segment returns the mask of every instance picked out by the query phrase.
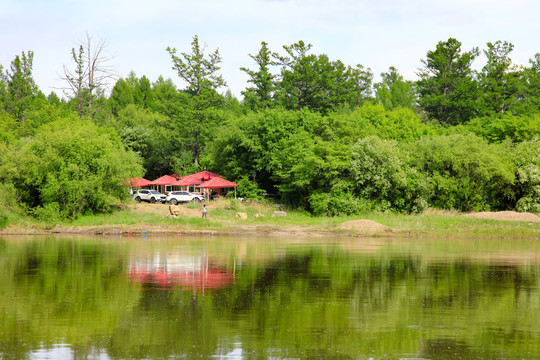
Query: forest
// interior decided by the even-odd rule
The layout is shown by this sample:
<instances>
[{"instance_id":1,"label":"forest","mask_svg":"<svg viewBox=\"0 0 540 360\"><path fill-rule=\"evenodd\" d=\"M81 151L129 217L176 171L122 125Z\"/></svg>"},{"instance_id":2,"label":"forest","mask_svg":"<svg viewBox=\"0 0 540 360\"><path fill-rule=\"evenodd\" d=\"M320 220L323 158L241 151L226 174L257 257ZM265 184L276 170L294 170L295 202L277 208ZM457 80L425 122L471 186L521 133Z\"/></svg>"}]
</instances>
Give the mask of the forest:
<instances>
[{"instance_id":1,"label":"forest","mask_svg":"<svg viewBox=\"0 0 540 360\"><path fill-rule=\"evenodd\" d=\"M332 216L377 212L417 213L429 208L465 211L509 210L540 212L540 53L535 54L527 65L517 66L510 60L514 46L505 40L487 44L482 48L462 49L462 43L453 38L438 43L420 60L416 81L407 80L392 66L375 82L370 67L348 65L325 54L317 54L313 45L300 41L273 51L264 40L253 54L246 55L246 62L256 65L240 69L249 76L240 100L231 94L219 69L223 60L218 50L210 51L196 36L182 51L169 46L166 50L179 79L148 79L133 72L122 78L113 73L103 50L105 43L91 43L89 37L71 50L72 64L64 64L64 88L46 95L37 87L32 74L34 53L27 50L15 56L11 64L0 64L0 226L5 226L13 216L30 215L38 219L74 219L86 214L111 211L111 204L128 197L125 180L139 175L152 180L166 174L184 175L206 169L238 183L238 195L250 199L270 198L315 215ZM177 80L186 86L179 88L173 83Z\"/></svg>"}]
</instances>

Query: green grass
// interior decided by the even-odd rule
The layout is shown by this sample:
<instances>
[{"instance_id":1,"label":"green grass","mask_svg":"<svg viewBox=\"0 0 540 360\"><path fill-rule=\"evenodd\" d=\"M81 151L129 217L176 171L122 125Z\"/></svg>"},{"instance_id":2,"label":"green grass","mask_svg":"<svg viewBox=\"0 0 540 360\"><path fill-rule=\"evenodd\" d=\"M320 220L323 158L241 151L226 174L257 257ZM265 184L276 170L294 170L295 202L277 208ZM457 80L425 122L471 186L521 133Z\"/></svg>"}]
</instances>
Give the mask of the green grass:
<instances>
[{"instance_id":1,"label":"green grass","mask_svg":"<svg viewBox=\"0 0 540 360\"><path fill-rule=\"evenodd\" d=\"M211 218L229 220L246 224L265 224L275 227L301 226L323 230L337 230L338 225L346 221L361 219L368 219L395 229L401 233L413 236L432 236L470 238L540 238L540 223L531 223L523 221L506 221L482 219L462 216L459 212L441 211L429 211L424 214L413 215L389 213L382 214L372 213L351 216L333 217L318 217L305 212L287 208L277 208L270 204L252 203L240 203L232 201L228 206L211 212ZM286 217L276 218L272 217L274 210L282 210L288 213ZM235 219L236 212L244 212L248 214L248 219ZM259 218L252 218L255 213L264 215Z\"/></svg>"},{"instance_id":2,"label":"green grass","mask_svg":"<svg viewBox=\"0 0 540 360\"><path fill-rule=\"evenodd\" d=\"M334 231L339 234L338 225L346 221L361 219L368 219L395 229L398 235L415 237L424 236L459 238L540 238L540 223L509 221L488 220L462 216L458 212L432 211L420 215L388 214L371 213L352 216L334 217L316 217L304 211L299 211L285 207L276 207L272 204L259 202L239 202L232 200L222 200L209 204L210 209L208 219L203 219L199 217L188 217L170 218L158 214L132 211L124 206L119 206L115 212L82 216L78 219L73 221L63 221L58 225L67 226L86 226L90 227L105 226L133 226L134 230L152 226L180 226L186 229L196 230L201 229L222 229L233 228L237 225L250 224L265 226L274 229L293 227L303 227L312 231ZM41 228L53 227L57 223L45 224L25 217L26 220L12 214L8 214L0 219L3 227L14 225L23 230L30 227ZM277 210L285 211L288 216L273 218L272 214ZM240 219L235 217L238 212L246 212L249 219ZM200 210L200 204L182 205L195 210ZM254 218L254 214L259 214L263 217Z\"/></svg>"},{"instance_id":3,"label":"green grass","mask_svg":"<svg viewBox=\"0 0 540 360\"><path fill-rule=\"evenodd\" d=\"M220 224L199 218L185 218L181 217L177 218L169 218L156 214L143 212L139 213L124 209L110 213L87 215L72 221L65 221L59 224L61 225L68 226L96 226L119 225L131 225L140 227L144 227L144 225L150 225L154 226L159 225L181 225L192 228L221 228Z\"/></svg>"},{"instance_id":4,"label":"green grass","mask_svg":"<svg viewBox=\"0 0 540 360\"><path fill-rule=\"evenodd\" d=\"M447 237L471 237L494 238L535 238L540 237L540 222L531 223L524 221L507 221L483 219L467 217L457 213L449 214L428 214L419 215L387 214L370 214L365 217L377 222L394 228L399 229L420 235L429 235Z\"/></svg>"}]
</instances>

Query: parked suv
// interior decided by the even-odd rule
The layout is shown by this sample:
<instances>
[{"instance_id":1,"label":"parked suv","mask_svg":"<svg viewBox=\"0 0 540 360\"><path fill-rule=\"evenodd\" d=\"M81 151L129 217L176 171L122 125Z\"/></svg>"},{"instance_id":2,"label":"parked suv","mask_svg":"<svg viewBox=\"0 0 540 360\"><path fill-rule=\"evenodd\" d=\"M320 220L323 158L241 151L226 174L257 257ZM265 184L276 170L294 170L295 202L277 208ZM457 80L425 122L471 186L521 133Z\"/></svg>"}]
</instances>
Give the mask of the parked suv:
<instances>
[{"instance_id":1,"label":"parked suv","mask_svg":"<svg viewBox=\"0 0 540 360\"><path fill-rule=\"evenodd\" d=\"M204 196L200 195L197 195L187 191L173 191L169 193L170 194L166 197L166 201L171 203L171 204L175 205L179 203L196 202L203 201L205 200Z\"/></svg>"},{"instance_id":2,"label":"parked suv","mask_svg":"<svg viewBox=\"0 0 540 360\"><path fill-rule=\"evenodd\" d=\"M164 203L166 198L166 196L155 190L151 190L143 189L144 190L139 190L134 194L134 198L137 202L146 201L151 203L160 202Z\"/></svg>"}]
</instances>

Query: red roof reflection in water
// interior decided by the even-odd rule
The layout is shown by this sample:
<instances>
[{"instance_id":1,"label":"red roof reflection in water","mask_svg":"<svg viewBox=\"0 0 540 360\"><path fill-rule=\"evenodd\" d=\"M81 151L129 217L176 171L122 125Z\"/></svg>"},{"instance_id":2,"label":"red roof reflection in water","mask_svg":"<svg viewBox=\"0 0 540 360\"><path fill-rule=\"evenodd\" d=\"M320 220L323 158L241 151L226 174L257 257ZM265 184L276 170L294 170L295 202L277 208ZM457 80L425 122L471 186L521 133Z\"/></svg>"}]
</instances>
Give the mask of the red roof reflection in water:
<instances>
[{"instance_id":1,"label":"red roof reflection in water","mask_svg":"<svg viewBox=\"0 0 540 360\"><path fill-rule=\"evenodd\" d=\"M143 284L149 284L159 288L166 289L177 286L186 289L192 289L201 291L218 289L230 286L234 283L235 273L227 272L224 268L217 266L209 265L205 257L170 256L164 259L158 257L158 261L156 258L138 259L130 265L129 276L132 281Z\"/></svg>"}]
</instances>

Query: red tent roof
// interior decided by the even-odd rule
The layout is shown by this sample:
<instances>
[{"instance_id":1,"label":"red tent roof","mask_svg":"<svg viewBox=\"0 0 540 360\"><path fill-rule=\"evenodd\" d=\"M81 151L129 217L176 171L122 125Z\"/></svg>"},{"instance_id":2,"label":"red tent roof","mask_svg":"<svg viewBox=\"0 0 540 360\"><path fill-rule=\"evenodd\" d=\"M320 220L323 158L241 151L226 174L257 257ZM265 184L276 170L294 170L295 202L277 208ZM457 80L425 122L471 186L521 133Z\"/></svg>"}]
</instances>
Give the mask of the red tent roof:
<instances>
[{"instance_id":1,"label":"red tent roof","mask_svg":"<svg viewBox=\"0 0 540 360\"><path fill-rule=\"evenodd\" d=\"M181 178L177 181L171 184L171 185L178 186L188 186L199 185L202 181L192 175L188 175L186 176Z\"/></svg>"},{"instance_id":2,"label":"red tent roof","mask_svg":"<svg viewBox=\"0 0 540 360\"><path fill-rule=\"evenodd\" d=\"M166 175L159 178L150 183L153 185L162 185L185 186L194 186L210 188L217 188L236 187L237 184L224 179L219 176L219 175L205 170L201 172L185 176L178 179L172 175Z\"/></svg>"},{"instance_id":3,"label":"red tent roof","mask_svg":"<svg viewBox=\"0 0 540 360\"><path fill-rule=\"evenodd\" d=\"M177 179L175 176L169 175L165 175L151 182L151 185L171 185L178 180Z\"/></svg>"},{"instance_id":4,"label":"red tent roof","mask_svg":"<svg viewBox=\"0 0 540 360\"><path fill-rule=\"evenodd\" d=\"M142 187L151 185L152 182L149 180L142 178L138 177L134 177L134 178L129 179L129 185L131 188L138 187Z\"/></svg>"},{"instance_id":5,"label":"red tent roof","mask_svg":"<svg viewBox=\"0 0 540 360\"><path fill-rule=\"evenodd\" d=\"M201 184L214 178L219 177L219 175L205 170L201 172L185 176L180 179L176 182L170 185L183 186L197 186Z\"/></svg>"},{"instance_id":6,"label":"red tent roof","mask_svg":"<svg viewBox=\"0 0 540 360\"><path fill-rule=\"evenodd\" d=\"M196 178L198 178L202 180L201 182L207 181L215 177L219 177L219 175L205 170L206 171L204 171L190 175Z\"/></svg>"},{"instance_id":7,"label":"red tent roof","mask_svg":"<svg viewBox=\"0 0 540 360\"><path fill-rule=\"evenodd\" d=\"M239 186L236 183L226 180L218 176L211 179L199 185L199 187L204 188L226 188Z\"/></svg>"}]
</instances>

